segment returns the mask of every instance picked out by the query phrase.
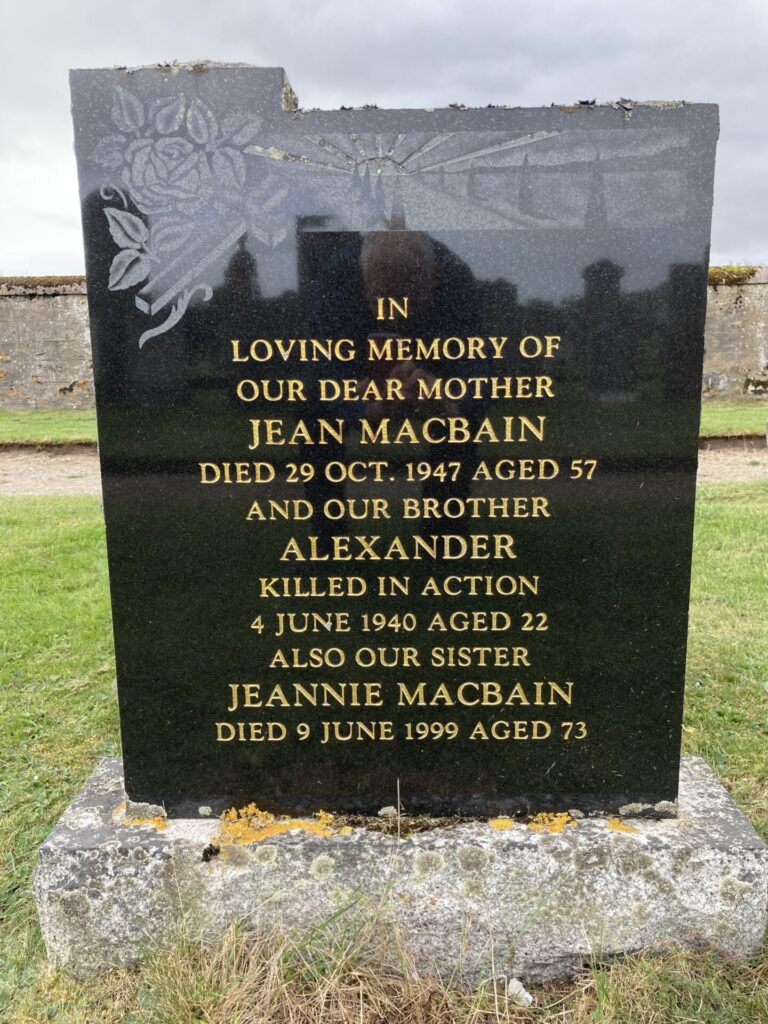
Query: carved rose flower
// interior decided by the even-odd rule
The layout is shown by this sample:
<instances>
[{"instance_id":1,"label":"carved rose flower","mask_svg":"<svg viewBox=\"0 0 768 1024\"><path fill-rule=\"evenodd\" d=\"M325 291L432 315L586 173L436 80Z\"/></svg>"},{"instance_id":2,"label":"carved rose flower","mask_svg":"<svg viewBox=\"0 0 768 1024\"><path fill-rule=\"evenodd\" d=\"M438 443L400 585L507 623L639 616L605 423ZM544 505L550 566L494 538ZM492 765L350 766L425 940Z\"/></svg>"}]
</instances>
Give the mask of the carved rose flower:
<instances>
[{"instance_id":1,"label":"carved rose flower","mask_svg":"<svg viewBox=\"0 0 768 1024\"><path fill-rule=\"evenodd\" d=\"M211 176L205 154L195 147L189 140L179 136L154 139L140 138L129 144L126 154L127 166L122 175L138 207L146 212L167 209L182 203L200 199L207 195L207 185Z\"/></svg>"}]
</instances>

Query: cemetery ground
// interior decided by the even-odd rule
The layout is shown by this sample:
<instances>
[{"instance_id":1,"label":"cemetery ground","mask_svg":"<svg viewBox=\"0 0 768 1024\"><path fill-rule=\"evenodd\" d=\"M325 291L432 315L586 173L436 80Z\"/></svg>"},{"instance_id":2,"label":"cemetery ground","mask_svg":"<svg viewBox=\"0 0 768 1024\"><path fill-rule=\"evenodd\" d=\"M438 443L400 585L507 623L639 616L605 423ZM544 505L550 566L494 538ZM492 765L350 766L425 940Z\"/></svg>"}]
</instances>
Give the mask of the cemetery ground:
<instances>
[{"instance_id":1,"label":"cemetery ground","mask_svg":"<svg viewBox=\"0 0 768 1024\"><path fill-rule=\"evenodd\" d=\"M37 847L100 758L119 751L103 523L97 496L0 497L3 544L0 555L0 829L0 1018L19 1024L45 1021L186 1024L193 1022L350 1021L424 1024L521 1020L568 1024L677 1021L734 1024L768 1020L768 953L746 964L727 960L712 951L670 950L662 956L634 955L606 966L597 961L574 982L533 988L534 1005L526 1009L507 1003L502 981L469 994L446 980L415 979L399 957L397 941L375 917L358 918L353 910L298 936L245 936L233 930L209 946L190 933L170 952L156 951L135 971L120 970L82 982L52 971L46 963L30 886ZM762 836L768 838L768 645L765 610L768 605L768 483L704 484L698 490L684 739L685 751L703 756L713 766Z\"/></svg>"}]
</instances>

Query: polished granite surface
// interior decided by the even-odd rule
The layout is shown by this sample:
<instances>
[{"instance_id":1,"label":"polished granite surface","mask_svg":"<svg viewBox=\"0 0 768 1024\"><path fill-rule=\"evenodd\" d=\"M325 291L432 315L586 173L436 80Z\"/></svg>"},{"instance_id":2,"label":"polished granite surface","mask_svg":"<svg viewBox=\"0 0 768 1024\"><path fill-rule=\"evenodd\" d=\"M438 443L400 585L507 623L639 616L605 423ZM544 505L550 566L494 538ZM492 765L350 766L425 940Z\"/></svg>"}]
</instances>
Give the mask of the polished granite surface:
<instances>
[{"instance_id":1,"label":"polished granite surface","mask_svg":"<svg viewBox=\"0 0 768 1024\"><path fill-rule=\"evenodd\" d=\"M717 107L679 104L425 111L299 109L280 69L213 67L73 72L72 96L82 203L126 783L131 798L164 804L174 813L253 801L277 811L375 811L400 799L410 812L488 814L571 808L589 811L674 800L677 790L709 236Z\"/></svg>"}]
</instances>

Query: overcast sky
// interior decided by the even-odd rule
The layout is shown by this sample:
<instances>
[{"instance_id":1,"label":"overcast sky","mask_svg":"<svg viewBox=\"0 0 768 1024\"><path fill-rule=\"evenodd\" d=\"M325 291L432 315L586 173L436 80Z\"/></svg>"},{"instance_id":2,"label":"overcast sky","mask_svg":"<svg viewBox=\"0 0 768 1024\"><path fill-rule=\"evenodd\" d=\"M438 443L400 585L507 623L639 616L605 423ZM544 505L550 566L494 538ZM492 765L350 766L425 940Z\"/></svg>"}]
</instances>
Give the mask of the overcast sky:
<instances>
[{"instance_id":1,"label":"overcast sky","mask_svg":"<svg viewBox=\"0 0 768 1024\"><path fill-rule=\"evenodd\" d=\"M18 0L3 10L0 64L0 275L80 273L83 263L67 82L68 68L140 64L197 58L284 67L302 106L335 107L375 102L381 107L501 104L544 105L587 99L677 99L720 103L721 127L716 174L712 262L768 262L768 0L500 0L127 0L121 4L103 0Z\"/></svg>"}]
</instances>

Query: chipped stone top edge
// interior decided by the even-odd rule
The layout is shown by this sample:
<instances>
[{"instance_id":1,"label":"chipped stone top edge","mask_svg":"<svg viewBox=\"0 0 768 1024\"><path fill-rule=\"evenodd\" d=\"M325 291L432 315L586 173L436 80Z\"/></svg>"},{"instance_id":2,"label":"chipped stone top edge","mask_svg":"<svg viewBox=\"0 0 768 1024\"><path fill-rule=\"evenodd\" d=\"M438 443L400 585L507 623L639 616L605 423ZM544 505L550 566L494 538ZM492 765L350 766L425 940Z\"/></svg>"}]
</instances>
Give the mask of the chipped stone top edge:
<instances>
[{"instance_id":1,"label":"chipped stone top edge","mask_svg":"<svg viewBox=\"0 0 768 1024\"><path fill-rule=\"evenodd\" d=\"M374 103L358 106L343 105L335 110L309 106L301 106L283 67L254 65L243 62L220 62L201 58L180 61L176 60L142 65L114 65L110 67L70 69L70 75L89 74L105 72L122 72L129 75L145 71L152 71L169 74L189 73L199 75L218 70L245 70L281 74L283 81L283 108L304 114L309 113L355 112L376 110L389 111L400 110L404 113L425 110L431 112L453 110L458 112L494 109L503 111L550 110L569 112L612 109L621 110L627 115L635 109L648 109L669 110L683 108L700 108L720 110L717 102L688 101L683 99L635 100L622 97L615 100L577 100L572 103L560 103L542 104L524 107L516 104L496 103L473 105L466 105L460 102L435 107L407 107L401 108L379 107Z\"/></svg>"},{"instance_id":2,"label":"chipped stone top edge","mask_svg":"<svg viewBox=\"0 0 768 1024\"><path fill-rule=\"evenodd\" d=\"M166 72L174 70L181 71L189 71L195 73L204 73L209 70L234 68L278 72L285 75L285 70L277 65L263 66L240 62L218 62L202 58L178 61L159 62L141 65L113 65L106 67L72 68L69 73L116 71L122 71L130 74L140 71L155 71Z\"/></svg>"}]
</instances>

